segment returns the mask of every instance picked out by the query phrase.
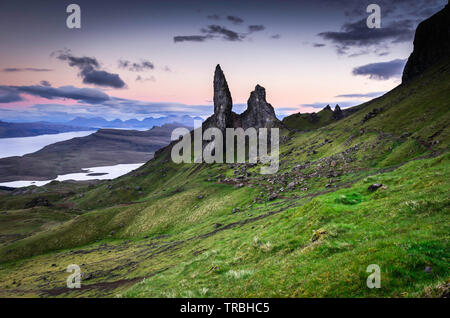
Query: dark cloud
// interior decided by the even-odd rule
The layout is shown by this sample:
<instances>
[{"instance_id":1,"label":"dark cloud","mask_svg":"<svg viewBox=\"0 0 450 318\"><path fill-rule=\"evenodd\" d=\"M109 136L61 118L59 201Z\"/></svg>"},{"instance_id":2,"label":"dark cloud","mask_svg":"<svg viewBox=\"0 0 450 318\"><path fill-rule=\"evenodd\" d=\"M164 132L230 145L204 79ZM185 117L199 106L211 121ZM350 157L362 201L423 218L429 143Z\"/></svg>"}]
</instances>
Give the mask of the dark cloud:
<instances>
[{"instance_id":1,"label":"dark cloud","mask_svg":"<svg viewBox=\"0 0 450 318\"><path fill-rule=\"evenodd\" d=\"M313 43L313 47L318 48L326 46L326 44L320 43Z\"/></svg>"},{"instance_id":2,"label":"dark cloud","mask_svg":"<svg viewBox=\"0 0 450 318\"><path fill-rule=\"evenodd\" d=\"M211 36L194 35L190 35L188 36L175 36L173 39L175 43L182 42L203 42L211 38Z\"/></svg>"},{"instance_id":3,"label":"dark cloud","mask_svg":"<svg viewBox=\"0 0 450 318\"><path fill-rule=\"evenodd\" d=\"M156 80L154 76L146 77L145 78L139 75L136 77L136 81L139 82L145 82L150 81L155 82Z\"/></svg>"},{"instance_id":4,"label":"dark cloud","mask_svg":"<svg viewBox=\"0 0 450 318\"><path fill-rule=\"evenodd\" d=\"M155 67L153 63L147 60L143 60L140 62L131 62L127 60L119 60L119 68L127 69L130 71L136 72L140 72L148 70L153 70Z\"/></svg>"},{"instance_id":5,"label":"dark cloud","mask_svg":"<svg viewBox=\"0 0 450 318\"><path fill-rule=\"evenodd\" d=\"M275 34L269 37L272 39L280 39L281 37L281 35L279 34Z\"/></svg>"},{"instance_id":6,"label":"dark cloud","mask_svg":"<svg viewBox=\"0 0 450 318\"><path fill-rule=\"evenodd\" d=\"M15 102L23 100L23 99L18 92L14 89L7 86L0 86L0 103L6 103Z\"/></svg>"},{"instance_id":7,"label":"dark cloud","mask_svg":"<svg viewBox=\"0 0 450 318\"><path fill-rule=\"evenodd\" d=\"M227 20L231 21L234 24L241 24L245 21L241 18L236 16L233 16L229 15L228 17L227 15Z\"/></svg>"},{"instance_id":8,"label":"dark cloud","mask_svg":"<svg viewBox=\"0 0 450 318\"><path fill-rule=\"evenodd\" d=\"M100 67L100 65L96 58L88 57L76 57L71 54L70 50L61 50L63 51L59 51L52 53L52 55L56 55L56 58L63 61L68 61L69 66L76 67L77 67L82 70L87 68L91 68L91 69Z\"/></svg>"},{"instance_id":9,"label":"dark cloud","mask_svg":"<svg viewBox=\"0 0 450 318\"><path fill-rule=\"evenodd\" d=\"M0 100L3 100L3 103L22 100L21 94L27 94L41 97L49 99L67 98L91 104L101 103L110 100L109 96L99 90L90 88L78 88L71 86L64 86L57 88L42 85L35 85L31 86L0 86ZM7 93L6 95L2 95L2 91Z\"/></svg>"},{"instance_id":10,"label":"dark cloud","mask_svg":"<svg viewBox=\"0 0 450 318\"><path fill-rule=\"evenodd\" d=\"M121 79L119 75L107 72L99 69L100 65L96 58L88 57L79 57L73 56L69 50L62 51L58 51L51 54L56 56L57 59L68 62L69 66L73 67L77 67L80 71L79 76L83 78L83 83L115 88L121 88L125 87L125 82Z\"/></svg>"},{"instance_id":11,"label":"dark cloud","mask_svg":"<svg viewBox=\"0 0 450 318\"><path fill-rule=\"evenodd\" d=\"M205 28L201 29L201 32L210 36L215 37L213 36L218 36L225 40L230 41L241 41L244 37L244 36L234 31L228 29L224 27L217 25L209 25Z\"/></svg>"},{"instance_id":12,"label":"dark cloud","mask_svg":"<svg viewBox=\"0 0 450 318\"><path fill-rule=\"evenodd\" d=\"M106 72L107 71L91 70L93 71L86 72L82 75L85 77L83 79L83 83L88 84L93 84L95 85L115 88L122 88L126 85L125 84L118 74L114 74Z\"/></svg>"},{"instance_id":13,"label":"dark cloud","mask_svg":"<svg viewBox=\"0 0 450 318\"><path fill-rule=\"evenodd\" d=\"M388 80L386 79L401 77L403 70L404 66L406 63L406 59L396 59L388 62L373 63L357 67L353 69L352 74L355 75L362 75L369 76L370 79L383 80Z\"/></svg>"},{"instance_id":14,"label":"dark cloud","mask_svg":"<svg viewBox=\"0 0 450 318\"><path fill-rule=\"evenodd\" d=\"M45 80L43 80L39 83L43 86L45 86L50 87L51 85L51 83Z\"/></svg>"},{"instance_id":15,"label":"dark cloud","mask_svg":"<svg viewBox=\"0 0 450 318\"><path fill-rule=\"evenodd\" d=\"M202 42L216 38L219 38L228 41L240 41L245 38L245 35L228 29L224 27L217 25L209 25L206 27L201 29L201 32L207 35L196 35L180 36L176 36L173 38L175 43L182 42Z\"/></svg>"},{"instance_id":16,"label":"dark cloud","mask_svg":"<svg viewBox=\"0 0 450 318\"><path fill-rule=\"evenodd\" d=\"M322 38L330 41L336 45L337 52L340 54L347 54L350 48L359 47L380 46L385 45L388 43L395 43L408 42L412 40L414 33L414 26L413 21L409 19L394 21L383 27L371 29L367 27L366 19L362 19L352 23L346 23L342 26L341 31L336 32L334 31L323 32L318 34Z\"/></svg>"},{"instance_id":17,"label":"dark cloud","mask_svg":"<svg viewBox=\"0 0 450 318\"><path fill-rule=\"evenodd\" d=\"M240 32L232 30L224 26L213 24L205 27L199 31L204 35L184 35L174 36L173 39L175 43L182 42L204 42L208 40L221 39L227 41L236 42L241 41L246 38L248 34L265 30L267 28L263 25L249 25L247 28L247 32ZM241 24L245 21L242 18L235 16L228 15L226 19L236 25ZM211 15L207 18L214 20L220 20L220 15ZM276 39L282 38L278 33L273 35L269 38Z\"/></svg>"},{"instance_id":18,"label":"dark cloud","mask_svg":"<svg viewBox=\"0 0 450 318\"><path fill-rule=\"evenodd\" d=\"M2 69L2 72L48 72L53 71L52 69L40 68L34 68L28 67L26 68L6 68Z\"/></svg>"},{"instance_id":19,"label":"dark cloud","mask_svg":"<svg viewBox=\"0 0 450 318\"><path fill-rule=\"evenodd\" d=\"M249 25L248 28L249 32L257 32L262 31L266 29L264 25Z\"/></svg>"},{"instance_id":20,"label":"dark cloud","mask_svg":"<svg viewBox=\"0 0 450 318\"><path fill-rule=\"evenodd\" d=\"M380 96L384 94L386 92L384 91L380 92L376 92L362 93L343 94L335 96L337 98L372 98Z\"/></svg>"}]
</instances>

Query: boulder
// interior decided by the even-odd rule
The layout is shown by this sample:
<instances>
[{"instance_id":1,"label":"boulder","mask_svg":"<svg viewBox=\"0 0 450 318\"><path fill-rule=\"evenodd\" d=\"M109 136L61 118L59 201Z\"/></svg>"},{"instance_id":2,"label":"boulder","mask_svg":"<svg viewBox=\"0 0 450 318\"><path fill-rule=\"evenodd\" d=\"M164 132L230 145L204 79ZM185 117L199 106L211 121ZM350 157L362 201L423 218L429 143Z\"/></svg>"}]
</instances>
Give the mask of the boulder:
<instances>
[{"instance_id":1,"label":"boulder","mask_svg":"<svg viewBox=\"0 0 450 318\"><path fill-rule=\"evenodd\" d=\"M383 186L384 185L377 183L375 183L373 184L368 187L368 191L373 192L374 192L379 189L379 188Z\"/></svg>"}]
</instances>

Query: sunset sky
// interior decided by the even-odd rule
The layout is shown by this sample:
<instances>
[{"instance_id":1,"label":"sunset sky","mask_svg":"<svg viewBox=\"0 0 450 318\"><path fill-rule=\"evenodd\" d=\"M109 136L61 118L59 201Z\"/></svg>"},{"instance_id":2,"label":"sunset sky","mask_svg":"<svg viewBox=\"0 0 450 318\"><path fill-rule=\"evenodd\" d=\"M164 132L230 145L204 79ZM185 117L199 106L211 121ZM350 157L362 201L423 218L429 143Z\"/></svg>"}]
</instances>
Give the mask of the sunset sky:
<instances>
[{"instance_id":1,"label":"sunset sky","mask_svg":"<svg viewBox=\"0 0 450 318\"><path fill-rule=\"evenodd\" d=\"M78 116L129 119L161 116L173 113L206 116L212 113L212 81L215 64L220 64L226 76L237 112L243 111L250 93L257 83L264 86L267 92L267 99L281 116L292 113L317 111L329 103L344 106L356 105L377 96L399 84L403 66L412 49L414 31L418 23L444 7L448 0L407 0L387 1L335 0L221 1L182 0L152 1L55 0L43 1L2 0L0 14L0 120L22 121L47 120L63 122ZM366 8L371 2L381 6L382 29L369 29L366 25ZM66 25L66 6L76 2L81 8L81 29L69 29Z\"/></svg>"}]
</instances>

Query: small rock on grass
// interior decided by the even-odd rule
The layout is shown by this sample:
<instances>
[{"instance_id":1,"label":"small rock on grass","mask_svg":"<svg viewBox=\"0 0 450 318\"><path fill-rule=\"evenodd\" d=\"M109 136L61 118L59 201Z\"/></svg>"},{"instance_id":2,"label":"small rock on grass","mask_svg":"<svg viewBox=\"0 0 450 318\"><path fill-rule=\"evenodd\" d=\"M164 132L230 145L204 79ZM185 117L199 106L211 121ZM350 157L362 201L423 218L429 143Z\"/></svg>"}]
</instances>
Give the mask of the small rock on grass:
<instances>
[{"instance_id":1,"label":"small rock on grass","mask_svg":"<svg viewBox=\"0 0 450 318\"><path fill-rule=\"evenodd\" d=\"M377 183L375 183L373 184L368 187L368 191L373 192L374 192L379 189L379 188L383 186L384 185Z\"/></svg>"}]
</instances>

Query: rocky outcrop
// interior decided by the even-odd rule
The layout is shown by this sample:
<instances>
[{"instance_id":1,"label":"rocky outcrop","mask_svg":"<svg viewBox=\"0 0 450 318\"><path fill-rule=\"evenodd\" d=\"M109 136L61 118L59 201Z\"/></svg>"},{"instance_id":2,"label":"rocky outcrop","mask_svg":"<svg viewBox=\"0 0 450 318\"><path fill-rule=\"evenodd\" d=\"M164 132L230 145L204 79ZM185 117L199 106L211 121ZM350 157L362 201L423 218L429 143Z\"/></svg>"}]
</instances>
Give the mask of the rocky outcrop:
<instances>
[{"instance_id":1,"label":"rocky outcrop","mask_svg":"<svg viewBox=\"0 0 450 318\"><path fill-rule=\"evenodd\" d=\"M289 129L297 131L307 131L320 128L349 116L354 113L360 110L362 106L358 106L342 109L339 105L335 105L334 112L329 104L322 109L322 110L317 113L298 113L294 114L284 117L282 123Z\"/></svg>"},{"instance_id":2,"label":"rocky outcrop","mask_svg":"<svg viewBox=\"0 0 450 318\"><path fill-rule=\"evenodd\" d=\"M246 111L241 115L241 124L242 128L246 129L250 127L258 128L263 127L270 128L277 127L281 127L281 122L277 118L275 114L274 109L271 104L267 103L266 98L266 92L264 88L259 85L256 85L255 90L251 92L250 96L247 103L248 107Z\"/></svg>"},{"instance_id":3,"label":"rocky outcrop","mask_svg":"<svg viewBox=\"0 0 450 318\"><path fill-rule=\"evenodd\" d=\"M403 73L402 82L404 83L421 74L431 66L444 58L448 58L450 55L450 6L448 3L445 8L419 24L416 30L414 41L414 49L408 60Z\"/></svg>"},{"instance_id":4,"label":"rocky outcrop","mask_svg":"<svg viewBox=\"0 0 450 318\"><path fill-rule=\"evenodd\" d=\"M324 106L324 110L331 111L332 111L331 106L328 104L325 108Z\"/></svg>"},{"instance_id":5,"label":"rocky outcrop","mask_svg":"<svg viewBox=\"0 0 450 318\"><path fill-rule=\"evenodd\" d=\"M258 129L264 127L266 128L285 127L277 118L275 114L274 109L266 100L266 93L264 88L259 85L256 86L254 91L250 95L248 102L248 107L246 111L240 115L232 112L232 99L225 76L219 64L215 68L214 81L214 114L203 123L203 130L211 127L215 127L224 130L227 128L236 128L240 127L244 129L251 127Z\"/></svg>"},{"instance_id":6,"label":"rocky outcrop","mask_svg":"<svg viewBox=\"0 0 450 318\"><path fill-rule=\"evenodd\" d=\"M222 129L232 126L232 99L225 76L219 65L217 65L215 70L214 79L214 121L217 128Z\"/></svg>"},{"instance_id":7,"label":"rocky outcrop","mask_svg":"<svg viewBox=\"0 0 450 318\"><path fill-rule=\"evenodd\" d=\"M335 107L334 112L333 110L333 115L332 115L335 120L339 120L343 118L344 116L343 112L338 104Z\"/></svg>"}]
</instances>

